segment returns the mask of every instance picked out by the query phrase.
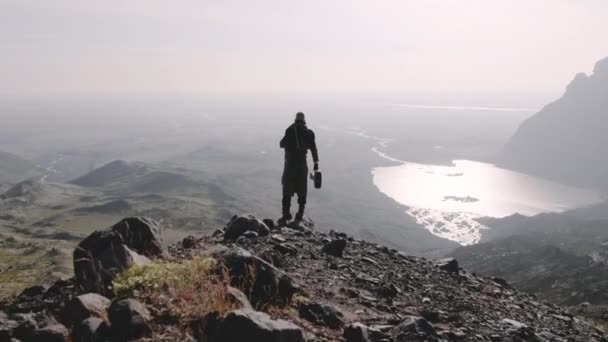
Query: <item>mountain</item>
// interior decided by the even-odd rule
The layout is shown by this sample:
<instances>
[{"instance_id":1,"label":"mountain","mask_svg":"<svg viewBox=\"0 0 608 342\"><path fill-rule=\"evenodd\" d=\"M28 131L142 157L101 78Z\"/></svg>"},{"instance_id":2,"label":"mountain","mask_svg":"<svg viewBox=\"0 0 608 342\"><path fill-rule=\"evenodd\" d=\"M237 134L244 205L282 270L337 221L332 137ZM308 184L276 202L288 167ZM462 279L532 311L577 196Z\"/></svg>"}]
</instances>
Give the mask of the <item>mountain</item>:
<instances>
[{"instance_id":1,"label":"mountain","mask_svg":"<svg viewBox=\"0 0 608 342\"><path fill-rule=\"evenodd\" d=\"M69 184L44 182L30 180L18 183L0 192L0 284L0 297L15 293L30 285L63 277L73 271L69 256L77 241L95 229L108 226L126 215L147 216L160 221L168 228L167 235L170 241L180 239L189 234L217 228L229 219L233 211L242 210L239 200L226 194L216 185L202 174L183 169L160 168L139 162L115 161L94 170ZM52 258L48 257L49 252L53 254Z\"/></svg>"},{"instance_id":2,"label":"mountain","mask_svg":"<svg viewBox=\"0 0 608 342\"><path fill-rule=\"evenodd\" d=\"M545 107L535 115L523 122L516 132L510 139L498 157L497 164L510 168L575 185L600 189L604 191L608 191L608 164L603 156L608 148L608 81L608 57L596 63L592 75L578 74L568 86L565 93L561 98Z\"/></svg>"},{"instance_id":3,"label":"mountain","mask_svg":"<svg viewBox=\"0 0 608 342\"><path fill-rule=\"evenodd\" d=\"M547 244L528 235L517 235L491 242L475 245L458 249L449 255L458 259L465 269L506 279L518 290L536 294L540 298L554 302L561 305L577 305L587 302L600 305L608 305L608 295L604 289L608 287L608 266L605 262L605 256L600 249L588 255L579 255L565 248L561 248L551 244Z\"/></svg>"},{"instance_id":4,"label":"mountain","mask_svg":"<svg viewBox=\"0 0 608 342\"><path fill-rule=\"evenodd\" d=\"M20 182L30 178L40 177L42 173L41 170L32 163L24 159L10 153L0 151L0 184L12 184Z\"/></svg>"},{"instance_id":5,"label":"mountain","mask_svg":"<svg viewBox=\"0 0 608 342\"><path fill-rule=\"evenodd\" d=\"M469 273L459 268L455 260L431 260L407 255L378 244L356 239L339 231L319 232L310 220L280 228L270 220L261 221L250 215L234 216L223 230L219 230L211 236L190 236L178 243L166 246L160 224L148 218L133 217L122 220L108 229L95 231L83 240L74 251L74 277L43 286L29 288L16 298L0 303L0 322L4 335L24 341L120 341L143 340L176 341L269 342L342 341L346 342L465 341L547 341L605 341L608 336L603 328L565 308L539 300L535 296L514 290L503 280Z\"/></svg>"},{"instance_id":6,"label":"mountain","mask_svg":"<svg viewBox=\"0 0 608 342\"><path fill-rule=\"evenodd\" d=\"M483 219L483 223L491 228L482 243L476 245L460 247L448 255L457 258L465 269L499 277L506 279L517 289L535 294L544 299L563 305L575 305L587 302L594 304L608 305L608 295L604 290L608 285L608 265L606 256L608 251L608 220L588 220L567 214L544 214L533 217L526 217L518 215L502 219Z\"/></svg>"},{"instance_id":7,"label":"mountain","mask_svg":"<svg viewBox=\"0 0 608 342\"><path fill-rule=\"evenodd\" d=\"M121 160L117 160L106 164L98 168L93 170L86 174L70 182L73 184L88 187L102 187L108 184L117 182L122 180L127 181L131 178L139 176L147 172L147 168L143 163L137 162L129 162Z\"/></svg>"}]
</instances>

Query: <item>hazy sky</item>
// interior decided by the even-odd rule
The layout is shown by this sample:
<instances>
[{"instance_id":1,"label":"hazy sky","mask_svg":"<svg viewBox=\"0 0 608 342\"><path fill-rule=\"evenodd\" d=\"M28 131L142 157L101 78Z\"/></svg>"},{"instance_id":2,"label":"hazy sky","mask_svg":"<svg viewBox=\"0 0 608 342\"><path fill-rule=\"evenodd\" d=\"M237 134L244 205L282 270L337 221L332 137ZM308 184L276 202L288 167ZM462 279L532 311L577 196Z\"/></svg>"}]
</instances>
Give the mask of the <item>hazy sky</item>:
<instances>
[{"instance_id":1,"label":"hazy sky","mask_svg":"<svg viewBox=\"0 0 608 342\"><path fill-rule=\"evenodd\" d=\"M577 71L590 72L598 59L608 56L608 0L375 0L242 1L224 0L105 0L101 1L65 0L0 0L0 95L163 93L342 91L444 92L449 91L511 91L550 92L561 91Z\"/></svg>"}]
</instances>

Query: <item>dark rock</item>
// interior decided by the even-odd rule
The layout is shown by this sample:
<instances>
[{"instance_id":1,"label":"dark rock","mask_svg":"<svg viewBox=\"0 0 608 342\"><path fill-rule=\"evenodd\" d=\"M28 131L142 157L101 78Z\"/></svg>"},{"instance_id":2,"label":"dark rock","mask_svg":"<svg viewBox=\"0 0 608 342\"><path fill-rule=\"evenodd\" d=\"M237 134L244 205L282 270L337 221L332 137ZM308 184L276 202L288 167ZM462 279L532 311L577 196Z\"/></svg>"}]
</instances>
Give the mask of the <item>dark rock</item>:
<instances>
[{"instance_id":1,"label":"dark rock","mask_svg":"<svg viewBox=\"0 0 608 342\"><path fill-rule=\"evenodd\" d=\"M140 254L149 257L165 255L167 252L166 247L162 239L160 226L154 220L143 217L133 217L124 219L112 227L111 230L120 234L122 238L123 243L131 249Z\"/></svg>"},{"instance_id":2,"label":"dark rock","mask_svg":"<svg viewBox=\"0 0 608 342\"><path fill-rule=\"evenodd\" d=\"M340 328L343 324L343 314L332 307L328 305L316 303L312 303L306 304L302 303L299 307L299 313L300 317L309 321L316 324L331 327L329 328L335 329Z\"/></svg>"},{"instance_id":3,"label":"dark rock","mask_svg":"<svg viewBox=\"0 0 608 342\"><path fill-rule=\"evenodd\" d=\"M228 269L231 280L231 284L249 294L249 298L254 305L262 303L288 302L299 288L289 276L285 273L269 263L253 255L249 252L241 248L231 248L231 249L218 252L214 256L224 264ZM254 279L248 279L252 277L253 275Z\"/></svg>"},{"instance_id":4,"label":"dark rock","mask_svg":"<svg viewBox=\"0 0 608 342\"><path fill-rule=\"evenodd\" d=\"M196 238L194 236L190 235L188 236L182 240L181 244L183 248L188 249L190 249L196 246L197 242Z\"/></svg>"},{"instance_id":5,"label":"dark rock","mask_svg":"<svg viewBox=\"0 0 608 342\"><path fill-rule=\"evenodd\" d=\"M217 311L207 313L204 317L190 322L190 327L192 334L196 341L201 342L213 342L217 337L218 332L222 319L222 315L218 312Z\"/></svg>"},{"instance_id":6,"label":"dark rock","mask_svg":"<svg viewBox=\"0 0 608 342\"><path fill-rule=\"evenodd\" d=\"M227 240L235 240L246 232L249 231L256 232L260 236L266 236L270 234L270 230L265 223L259 220L252 215L244 215L242 216L234 216L228 224L224 233L224 238Z\"/></svg>"},{"instance_id":7,"label":"dark rock","mask_svg":"<svg viewBox=\"0 0 608 342\"><path fill-rule=\"evenodd\" d=\"M381 286L378 290L378 294L379 294L384 297L393 298L397 296L402 293L402 290L395 285L391 283L391 284Z\"/></svg>"},{"instance_id":8,"label":"dark rock","mask_svg":"<svg viewBox=\"0 0 608 342\"><path fill-rule=\"evenodd\" d=\"M347 244L347 241L343 239L337 239L339 240L334 240L330 242L323 246L322 251L323 253L334 256L338 257L342 257L343 256L343 252Z\"/></svg>"},{"instance_id":9,"label":"dark rock","mask_svg":"<svg viewBox=\"0 0 608 342\"><path fill-rule=\"evenodd\" d=\"M437 333L431 324L422 317L412 316L408 316L405 320L394 328L391 332L391 334L395 342L403 342L412 341L412 337L436 337Z\"/></svg>"},{"instance_id":10,"label":"dark rock","mask_svg":"<svg viewBox=\"0 0 608 342\"><path fill-rule=\"evenodd\" d=\"M270 230L274 230L274 229L278 228L275 223L272 219L264 219L263 221Z\"/></svg>"},{"instance_id":11,"label":"dark rock","mask_svg":"<svg viewBox=\"0 0 608 342\"><path fill-rule=\"evenodd\" d=\"M216 229L212 234L212 237L220 237L224 235L224 230L220 229Z\"/></svg>"},{"instance_id":12,"label":"dark rock","mask_svg":"<svg viewBox=\"0 0 608 342\"><path fill-rule=\"evenodd\" d=\"M51 284L51 286L45 291L44 296L44 298L47 298L55 296L61 296L68 289L72 289L73 287L73 279L60 279Z\"/></svg>"},{"instance_id":13,"label":"dark rock","mask_svg":"<svg viewBox=\"0 0 608 342\"><path fill-rule=\"evenodd\" d=\"M46 292L47 288L46 286L40 285L36 285L38 286L33 286L25 289L20 293L18 297L31 297L42 296Z\"/></svg>"},{"instance_id":14,"label":"dark rock","mask_svg":"<svg viewBox=\"0 0 608 342\"><path fill-rule=\"evenodd\" d=\"M43 328L34 330L31 335L23 339L22 338L22 342L64 342L68 341L68 331L66 327L60 324L53 324L55 325L50 325Z\"/></svg>"},{"instance_id":15,"label":"dark rock","mask_svg":"<svg viewBox=\"0 0 608 342\"><path fill-rule=\"evenodd\" d=\"M103 230L94 232L82 241L76 248L73 253L75 278L79 286L86 292L90 292L111 295L110 285L116 274L126 269L135 264L145 264L150 260L134 252L124 245L122 237L119 233L109 230Z\"/></svg>"},{"instance_id":16,"label":"dark rock","mask_svg":"<svg viewBox=\"0 0 608 342\"><path fill-rule=\"evenodd\" d=\"M443 270L450 273L456 273L456 275L459 271L459 266L457 260L453 258L445 258L435 261L435 266L442 270Z\"/></svg>"},{"instance_id":17,"label":"dark rock","mask_svg":"<svg viewBox=\"0 0 608 342\"><path fill-rule=\"evenodd\" d=\"M241 342L245 341L250 342L306 342L305 338L301 329L292 323L284 320L274 320L264 313L246 309L230 312L222 318L218 318L218 314L212 314L214 317L206 319L202 340L206 342Z\"/></svg>"},{"instance_id":18,"label":"dark rock","mask_svg":"<svg viewBox=\"0 0 608 342\"><path fill-rule=\"evenodd\" d=\"M144 305L133 299L124 299L112 303L108 311L108 314L112 330L112 334L115 339L130 340L146 337L151 335L151 329L148 323L151 318L150 314Z\"/></svg>"},{"instance_id":19,"label":"dark rock","mask_svg":"<svg viewBox=\"0 0 608 342\"><path fill-rule=\"evenodd\" d=\"M64 318L66 322L71 325L79 323L90 317L102 318L106 316L106 311L110 305L110 300L96 293L89 293L73 298L66 306L64 312Z\"/></svg>"},{"instance_id":20,"label":"dark rock","mask_svg":"<svg viewBox=\"0 0 608 342\"><path fill-rule=\"evenodd\" d=\"M274 246L274 249L278 251L283 254L292 255L292 256L297 254L297 248L291 244L287 243L282 243Z\"/></svg>"},{"instance_id":21,"label":"dark rock","mask_svg":"<svg viewBox=\"0 0 608 342\"><path fill-rule=\"evenodd\" d=\"M92 317L86 319L75 325L71 333L71 342L103 342L110 341L110 327L101 319L96 317Z\"/></svg>"},{"instance_id":22,"label":"dark rock","mask_svg":"<svg viewBox=\"0 0 608 342\"><path fill-rule=\"evenodd\" d=\"M343 337L346 342L370 342L369 337L368 330L367 326L360 323L354 323L349 325L344 328Z\"/></svg>"}]
</instances>

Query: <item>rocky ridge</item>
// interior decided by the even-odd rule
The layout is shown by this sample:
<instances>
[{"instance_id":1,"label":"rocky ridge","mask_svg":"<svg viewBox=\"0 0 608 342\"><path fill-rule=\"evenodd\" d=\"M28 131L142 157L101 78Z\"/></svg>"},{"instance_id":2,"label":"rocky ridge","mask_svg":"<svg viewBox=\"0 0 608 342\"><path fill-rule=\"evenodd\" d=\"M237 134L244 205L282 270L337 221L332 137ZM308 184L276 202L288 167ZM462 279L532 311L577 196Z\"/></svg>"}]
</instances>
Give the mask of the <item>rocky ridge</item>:
<instances>
[{"instance_id":1,"label":"rocky ridge","mask_svg":"<svg viewBox=\"0 0 608 342\"><path fill-rule=\"evenodd\" d=\"M343 233L315 231L313 222L309 220L278 228L272 220L263 220L247 215L234 217L224 229L218 229L212 236L188 237L176 245L165 246L160 236L160 225L146 218L129 218L108 229L96 232L82 241L74 253L76 277L46 286L31 287L14 299L0 306L0 341L254 341L344 341L348 342L457 341L608 341L608 335L592 324L555 305L540 301L534 296L515 291L505 280L476 275L460 269L455 259L428 260L354 238ZM153 263L186 263L202 256L213 258L219 266L213 270L225 272L227 282L220 293L231 303L222 310L206 312L194 317L171 314L163 307L153 306L143 290L136 289L127 298L115 295L112 280L130 268Z\"/></svg>"}]
</instances>

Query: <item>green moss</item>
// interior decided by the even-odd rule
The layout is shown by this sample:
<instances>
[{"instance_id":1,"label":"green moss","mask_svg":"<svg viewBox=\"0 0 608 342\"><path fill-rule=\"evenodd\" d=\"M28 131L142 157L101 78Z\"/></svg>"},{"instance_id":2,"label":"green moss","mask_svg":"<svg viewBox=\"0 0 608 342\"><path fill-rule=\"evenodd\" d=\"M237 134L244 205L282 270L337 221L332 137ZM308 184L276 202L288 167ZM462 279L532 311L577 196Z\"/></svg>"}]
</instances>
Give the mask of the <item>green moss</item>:
<instances>
[{"instance_id":1,"label":"green moss","mask_svg":"<svg viewBox=\"0 0 608 342\"><path fill-rule=\"evenodd\" d=\"M188 288L194 286L212 272L218 264L214 258L197 256L192 259L184 261L180 263L170 262L155 262L145 265L136 265L124 271L117 276L113 282L113 290L115 295L120 298L131 296L135 290L153 290L165 288Z\"/></svg>"}]
</instances>

